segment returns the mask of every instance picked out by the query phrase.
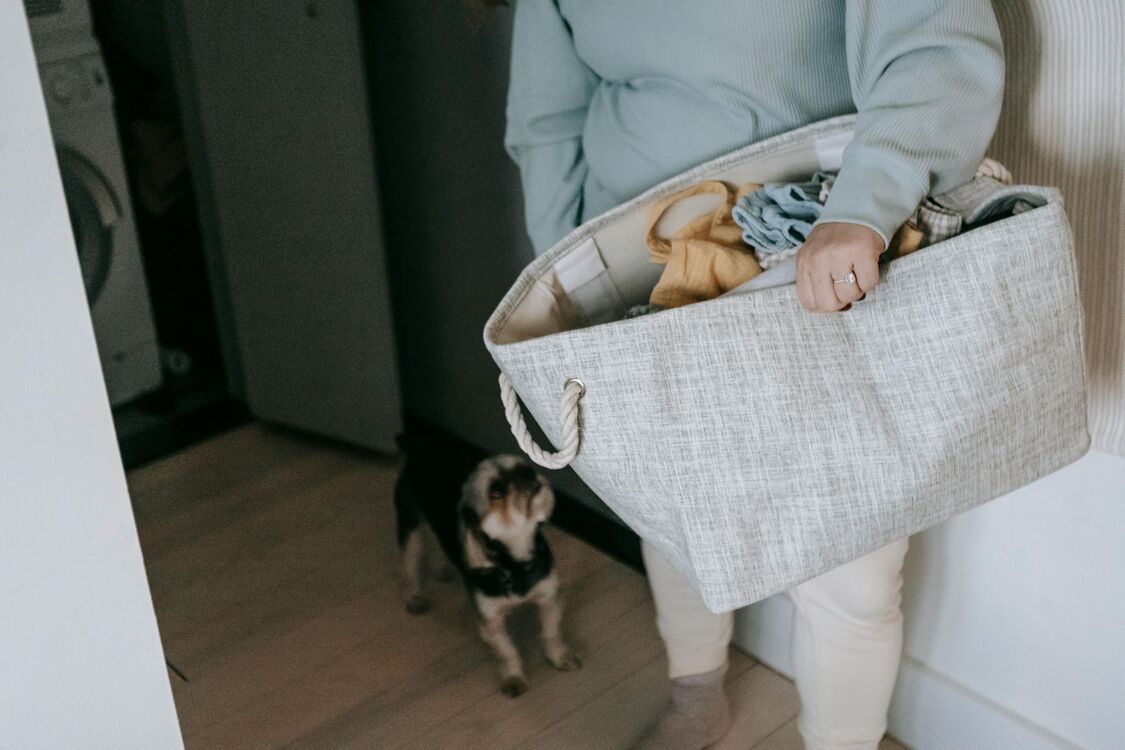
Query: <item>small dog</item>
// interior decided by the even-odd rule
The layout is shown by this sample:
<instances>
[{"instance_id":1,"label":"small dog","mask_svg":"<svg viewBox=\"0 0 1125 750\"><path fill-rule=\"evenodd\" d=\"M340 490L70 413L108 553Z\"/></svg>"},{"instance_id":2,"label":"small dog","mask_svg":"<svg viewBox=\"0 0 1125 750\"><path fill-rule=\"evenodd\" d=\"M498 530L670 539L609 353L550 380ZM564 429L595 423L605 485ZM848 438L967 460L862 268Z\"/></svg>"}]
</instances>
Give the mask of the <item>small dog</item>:
<instances>
[{"instance_id":1,"label":"small dog","mask_svg":"<svg viewBox=\"0 0 1125 750\"><path fill-rule=\"evenodd\" d=\"M557 670L572 670L581 664L561 635L562 608L552 554L540 527L554 510L554 495L545 477L521 457L508 455L493 456L473 465L448 457L438 466L412 454L404 440L399 441L406 458L395 487L396 526L403 567L403 596L408 613L424 613L430 606L423 582L424 532L428 524L449 561L460 572L478 617L479 635L495 653L500 663L501 689L507 696L518 696L528 688L520 655L506 627L507 614L528 601L537 607L540 620L542 645L548 660Z\"/></svg>"}]
</instances>

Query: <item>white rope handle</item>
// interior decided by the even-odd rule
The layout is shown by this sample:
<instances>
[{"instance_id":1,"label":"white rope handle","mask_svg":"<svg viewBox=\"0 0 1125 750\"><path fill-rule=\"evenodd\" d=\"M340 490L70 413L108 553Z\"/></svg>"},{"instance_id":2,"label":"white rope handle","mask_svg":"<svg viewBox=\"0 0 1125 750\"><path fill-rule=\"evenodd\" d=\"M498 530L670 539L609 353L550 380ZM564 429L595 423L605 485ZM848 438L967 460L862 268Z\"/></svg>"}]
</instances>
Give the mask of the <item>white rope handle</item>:
<instances>
[{"instance_id":1,"label":"white rope handle","mask_svg":"<svg viewBox=\"0 0 1125 750\"><path fill-rule=\"evenodd\" d=\"M517 394L510 380L505 373L501 372L499 379L501 398L505 408L505 413L513 434L522 450L536 463L548 469L560 469L569 465L579 451L580 433L578 422L578 401L585 393L585 385L576 378L570 378L565 382L560 403L560 416L562 445L557 452L551 453L546 451L536 443L528 428L521 410Z\"/></svg>"}]
</instances>

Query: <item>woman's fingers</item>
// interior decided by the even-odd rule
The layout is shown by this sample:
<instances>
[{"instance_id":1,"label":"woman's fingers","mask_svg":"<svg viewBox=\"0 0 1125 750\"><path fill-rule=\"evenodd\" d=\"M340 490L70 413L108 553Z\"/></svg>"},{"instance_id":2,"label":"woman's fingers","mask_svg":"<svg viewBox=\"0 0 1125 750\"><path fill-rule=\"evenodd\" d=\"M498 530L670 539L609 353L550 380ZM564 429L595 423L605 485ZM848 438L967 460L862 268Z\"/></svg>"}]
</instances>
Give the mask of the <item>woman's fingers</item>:
<instances>
[{"instance_id":1,"label":"woman's fingers","mask_svg":"<svg viewBox=\"0 0 1125 750\"><path fill-rule=\"evenodd\" d=\"M860 291L860 298L866 293L872 290L879 282L879 271L877 258L868 255L857 259L853 267L855 273L857 278L857 284Z\"/></svg>"},{"instance_id":2,"label":"woman's fingers","mask_svg":"<svg viewBox=\"0 0 1125 750\"><path fill-rule=\"evenodd\" d=\"M804 308L809 311L816 311L816 303L813 288L812 278L806 273L798 272L797 293L799 301Z\"/></svg>"},{"instance_id":3,"label":"woman's fingers","mask_svg":"<svg viewBox=\"0 0 1125 750\"><path fill-rule=\"evenodd\" d=\"M813 264L810 260L810 255L807 251L807 244L799 249L796 261L797 291L798 298L802 306L811 313L817 311L817 306L814 287Z\"/></svg>"},{"instance_id":4,"label":"woman's fingers","mask_svg":"<svg viewBox=\"0 0 1125 750\"><path fill-rule=\"evenodd\" d=\"M854 272L853 268L849 267L845 270L836 270L831 275L832 282L837 296L841 303L846 304L856 301L863 295L864 291L858 282L858 273Z\"/></svg>"},{"instance_id":5,"label":"woman's fingers","mask_svg":"<svg viewBox=\"0 0 1125 750\"><path fill-rule=\"evenodd\" d=\"M860 299L878 283L878 257L883 244L882 238L873 230L863 225L840 222L828 222L814 227L807 240L797 252L797 293L802 306L813 312L829 313L847 309L851 303Z\"/></svg>"},{"instance_id":6,"label":"woman's fingers","mask_svg":"<svg viewBox=\"0 0 1125 750\"><path fill-rule=\"evenodd\" d=\"M816 311L826 313L840 310L848 302L841 300L838 296L830 273L822 271L818 273L814 281L814 294L816 302Z\"/></svg>"},{"instance_id":7,"label":"woman's fingers","mask_svg":"<svg viewBox=\"0 0 1125 750\"><path fill-rule=\"evenodd\" d=\"M850 303L851 299L842 299L838 295L830 273L814 260L798 266L797 294L800 302L809 312L828 313L837 311Z\"/></svg>"}]
</instances>

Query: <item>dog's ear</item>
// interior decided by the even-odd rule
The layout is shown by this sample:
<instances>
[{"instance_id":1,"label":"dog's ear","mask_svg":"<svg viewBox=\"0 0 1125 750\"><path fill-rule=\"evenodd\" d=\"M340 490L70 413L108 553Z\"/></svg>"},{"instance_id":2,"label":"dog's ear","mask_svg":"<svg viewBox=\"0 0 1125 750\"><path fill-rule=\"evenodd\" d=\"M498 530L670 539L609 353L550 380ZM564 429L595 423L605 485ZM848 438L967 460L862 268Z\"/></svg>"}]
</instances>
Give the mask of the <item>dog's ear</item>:
<instances>
[{"instance_id":1,"label":"dog's ear","mask_svg":"<svg viewBox=\"0 0 1125 750\"><path fill-rule=\"evenodd\" d=\"M465 503L461 503L459 506L459 512L462 520L465 525L470 528L475 528L480 526L480 517L474 509Z\"/></svg>"},{"instance_id":2,"label":"dog's ear","mask_svg":"<svg viewBox=\"0 0 1125 750\"><path fill-rule=\"evenodd\" d=\"M553 513L555 502L554 494L550 484L545 476L541 473L537 472L537 479L541 487L540 491L532 498L531 507L531 515L534 520L541 523L547 521Z\"/></svg>"}]
</instances>

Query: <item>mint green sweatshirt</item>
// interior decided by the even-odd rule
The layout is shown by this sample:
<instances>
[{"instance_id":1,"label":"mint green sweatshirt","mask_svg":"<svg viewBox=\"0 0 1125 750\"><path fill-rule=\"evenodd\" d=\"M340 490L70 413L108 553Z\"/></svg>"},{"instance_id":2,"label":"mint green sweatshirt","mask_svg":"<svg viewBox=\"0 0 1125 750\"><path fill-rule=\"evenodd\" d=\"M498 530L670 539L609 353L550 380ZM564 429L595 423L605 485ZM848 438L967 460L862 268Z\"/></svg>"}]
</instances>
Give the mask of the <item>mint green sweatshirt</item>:
<instances>
[{"instance_id":1,"label":"mint green sweatshirt","mask_svg":"<svg viewBox=\"0 0 1125 750\"><path fill-rule=\"evenodd\" d=\"M942 192L970 180L990 141L999 116L1004 72L1001 38L989 0L516 0L504 147L521 171L527 229L536 252L542 253L574 227L686 169L747 144L831 116L858 112L854 138L844 152L842 167L818 223L837 221L867 225L887 241L927 194Z\"/></svg>"}]
</instances>

